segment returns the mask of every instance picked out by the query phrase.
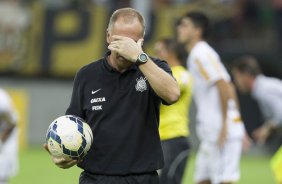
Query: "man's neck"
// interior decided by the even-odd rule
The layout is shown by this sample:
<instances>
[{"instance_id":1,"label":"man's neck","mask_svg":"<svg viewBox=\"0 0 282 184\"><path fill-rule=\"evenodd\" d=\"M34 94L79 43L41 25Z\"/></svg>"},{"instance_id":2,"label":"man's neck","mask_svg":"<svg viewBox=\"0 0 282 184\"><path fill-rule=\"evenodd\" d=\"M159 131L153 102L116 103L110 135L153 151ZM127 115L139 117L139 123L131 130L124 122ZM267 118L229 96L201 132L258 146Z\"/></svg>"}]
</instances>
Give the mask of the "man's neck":
<instances>
[{"instance_id":1,"label":"man's neck","mask_svg":"<svg viewBox=\"0 0 282 184\"><path fill-rule=\"evenodd\" d=\"M186 50L187 52L191 52L191 51L198 42L203 41L202 39L195 39L193 40L186 45Z\"/></svg>"},{"instance_id":2,"label":"man's neck","mask_svg":"<svg viewBox=\"0 0 282 184\"><path fill-rule=\"evenodd\" d=\"M112 55L109 55L107 60L108 60L109 65L112 67L117 71L121 73L125 72L127 69L128 68L123 68L119 67L112 57L110 56Z\"/></svg>"}]
</instances>

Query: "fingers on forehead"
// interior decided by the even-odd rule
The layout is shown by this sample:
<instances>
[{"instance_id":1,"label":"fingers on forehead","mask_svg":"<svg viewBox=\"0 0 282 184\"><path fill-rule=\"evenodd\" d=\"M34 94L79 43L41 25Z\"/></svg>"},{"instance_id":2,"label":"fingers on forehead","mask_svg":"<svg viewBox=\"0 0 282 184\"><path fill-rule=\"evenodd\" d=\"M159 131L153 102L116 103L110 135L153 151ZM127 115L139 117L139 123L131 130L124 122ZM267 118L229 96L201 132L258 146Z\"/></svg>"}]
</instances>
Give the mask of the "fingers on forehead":
<instances>
[{"instance_id":1,"label":"fingers on forehead","mask_svg":"<svg viewBox=\"0 0 282 184\"><path fill-rule=\"evenodd\" d=\"M111 37L115 40L119 40L125 38L124 36L114 35Z\"/></svg>"},{"instance_id":2,"label":"fingers on forehead","mask_svg":"<svg viewBox=\"0 0 282 184\"><path fill-rule=\"evenodd\" d=\"M135 41L136 42L139 40L134 40L133 38L124 36L114 35L112 37L114 41L119 40L123 40L130 39Z\"/></svg>"}]
</instances>

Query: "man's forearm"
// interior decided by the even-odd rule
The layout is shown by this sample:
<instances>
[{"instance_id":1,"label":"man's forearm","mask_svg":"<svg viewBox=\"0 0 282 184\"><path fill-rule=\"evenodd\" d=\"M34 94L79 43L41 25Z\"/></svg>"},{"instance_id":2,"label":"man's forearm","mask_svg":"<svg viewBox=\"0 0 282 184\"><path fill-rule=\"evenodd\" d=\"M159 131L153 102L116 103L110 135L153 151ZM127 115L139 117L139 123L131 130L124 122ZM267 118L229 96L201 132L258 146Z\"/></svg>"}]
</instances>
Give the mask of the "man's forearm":
<instances>
[{"instance_id":1,"label":"man's forearm","mask_svg":"<svg viewBox=\"0 0 282 184\"><path fill-rule=\"evenodd\" d=\"M145 76L148 81L153 89L156 93L159 96L168 103L171 104L177 101L180 95L180 90L178 85L176 81L173 77L160 68L150 59L149 60L146 64L144 64L139 66L140 69Z\"/></svg>"},{"instance_id":2,"label":"man's forearm","mask_svg":"<svg viewBox=\"0 0 282 184\"><path fill-rule=\"evenodd\" d=\"M222 119L223 123L226 123L227 114L228 102L232 95L231 96L230 90L228 84L228 83L223 80L221 80L216 83L219 94L220 103L221 105L222 115Z\"/></svg>"}]
</instances>

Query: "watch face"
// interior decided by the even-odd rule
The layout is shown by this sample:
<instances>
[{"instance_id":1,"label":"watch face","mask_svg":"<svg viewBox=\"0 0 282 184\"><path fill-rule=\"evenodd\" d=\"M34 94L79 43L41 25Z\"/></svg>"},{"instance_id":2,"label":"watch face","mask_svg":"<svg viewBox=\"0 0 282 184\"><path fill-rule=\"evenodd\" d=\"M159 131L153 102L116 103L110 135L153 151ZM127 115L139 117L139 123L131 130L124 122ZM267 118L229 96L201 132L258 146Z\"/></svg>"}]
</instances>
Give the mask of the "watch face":
<instances>
[{"instance_id":1,"label":"watch face","mask_svg":"<svg viewBox=\"0 0 282 184\"><path fill-rule=\"evenodd\" d=\"M144 54L140 54L139 58L140 62L146 62L148 59L147 55L143 53Z\"/></svg>"}]
</instances>

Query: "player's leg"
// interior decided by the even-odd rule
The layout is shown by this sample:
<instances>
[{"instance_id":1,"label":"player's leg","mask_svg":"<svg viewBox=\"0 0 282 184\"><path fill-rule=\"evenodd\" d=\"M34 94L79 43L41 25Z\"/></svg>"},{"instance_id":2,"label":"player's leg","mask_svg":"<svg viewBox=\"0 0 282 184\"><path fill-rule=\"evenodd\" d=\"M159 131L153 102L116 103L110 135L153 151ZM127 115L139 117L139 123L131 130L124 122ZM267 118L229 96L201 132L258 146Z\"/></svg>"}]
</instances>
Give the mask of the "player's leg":
<instances>
[{"instance_id":1,"label":"player's leg","mask_svg":"<svg viewBox=\"0 0 282 184\"><path fill-rule=\"evenodd\" d=\"M186 166L187 160L189 153L189 145L188 141L186 137L177 137L179 138L170 139L172 140L163 141L162 145L164 154L165 162L165 166L162 171L160 177L160 183L163 184L181 184L182 179Z\"/></svg>"},{"instance_id":2,"label":"player's leg","mask_svg":"<svg viewBox=\"0 0 282 184\"><path fill-rule=\"evenodd\" d=\"M173 159L172 156L172 150L173 152L171 145L171 140L166 140L162 141L162 146L164 158L164 166L160 172L160 183L163 184L169 184L168 174L169 168L171 164Z\"/></svg>"},{"instance_id":3,"label":"player's leg","mask_svg":"<svg viewBox=\"0 0 282 184\"><path fill-rule=\"evenodd\" d=\"M186 166L188 162L188 159L190 148L188 141L186 137L179 137L174 140L174 144L172 146L173 150L173 160L170 166L168 173L168 177L170 180L171 181L170 184L181 184L182 179Z\"/></svg>"},{"instance_id":4,"label":"player's leg","mask_svg":"<svg viewBox=\"0 0 282 184\"><path fill-rule=\"evenodd\" d=\"M194 178L194 182L198 184L211 184L210 177L211 179L210 167L209 169L210 162L213 162L209 159L213 158L211 156L212 149L210 144L206 142L201 142L196 157L195 167Z\"/></svg>"},{"instance_id":5,"label":"player's leg","mask_svg":"<svg viewBox=\"0 0 282 184\"><path fill-rule=\"evenodd\" d=\"M7 171L7 169L9 166L10 165L8 156L5 154L1 152L1 149L0 152L0 184L6 184L8 183L8 179L10 175L9 171Z\"/></svg>"},{"instance_id":6,"label":"player's leg","mask_svg":"<svg viewBox=\"0 0 282 184\"><path fill-rule=\"evenodd\" d=\"M233 140L231 141L227 141L222 149L216 149L218 150L214 152L213 158L214 156L214 160L218 160L212 165L212 183L229 184L236 182L240 179L240 169L239 171L240 165L240 161L242 149L242 141L240 140Z\"/></svg>"},{"instance_id":7,"label":"player's leg","mask_svg":"<svg viewBox=\"0 0 282 184\"><path fill-rule=\"evenodd\" d=\"M15 128L12 133L7 140L0 151L0 184L7 184L10 177L14 176L17 174L18 168L18 142L17 131Z\"/></svg>"}]
</instances>

